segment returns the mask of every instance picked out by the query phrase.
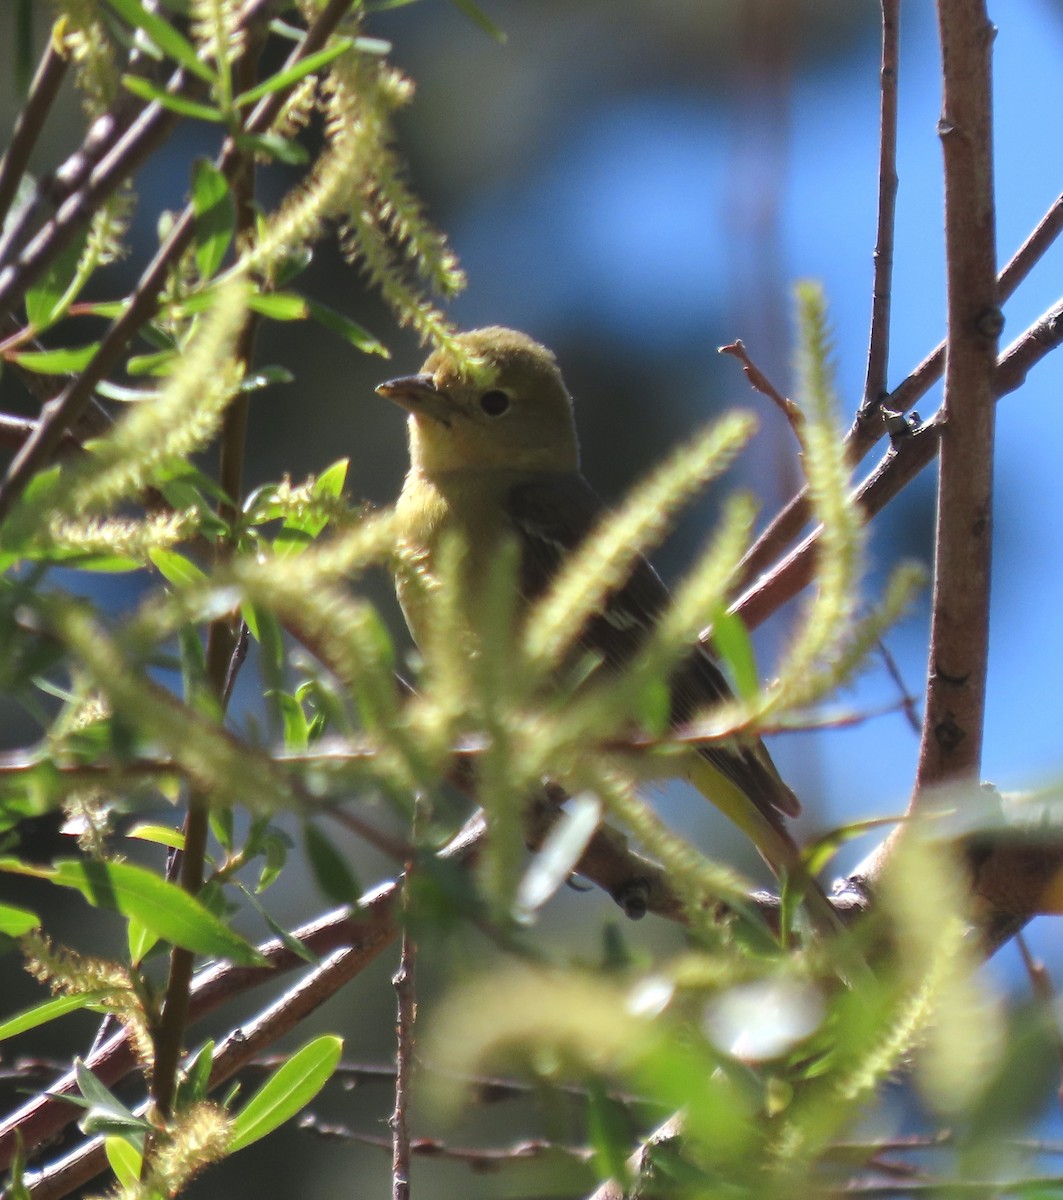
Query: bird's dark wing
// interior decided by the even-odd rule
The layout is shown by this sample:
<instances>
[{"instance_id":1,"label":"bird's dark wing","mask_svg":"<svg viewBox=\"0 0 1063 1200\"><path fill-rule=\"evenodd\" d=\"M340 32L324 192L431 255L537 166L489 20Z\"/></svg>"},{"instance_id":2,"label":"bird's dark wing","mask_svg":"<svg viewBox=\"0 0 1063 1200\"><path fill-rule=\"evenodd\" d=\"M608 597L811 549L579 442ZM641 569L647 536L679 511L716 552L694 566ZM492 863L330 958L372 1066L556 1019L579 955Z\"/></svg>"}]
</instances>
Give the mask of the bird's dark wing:
<instances>
[{"instance_id":1,"label":"bird's dark wing","mask_svg":"<svg viewBox=\"0 0 1063 1200\"><path fill-rule=\"evenodd\" d=\"M604 510L603 502L580 475L556 473L514 486L508 497L509 516L517 532L521 548L521 592L530 603L541 598L567 556L595 529ZM624 586L609 594L601 612L590 619L580 636L580 644L615 670L627 664L645 641L647 635L670 600L666 587L648 562L639 555Z\"/></svg>"},{"instance_id":2,"label":"bird's dark wing","mask_svg":"<svg viewBox=\"0 0 1063 1200\"><path fill-rule=\"evenodd\" d=\"M508 513L521 545L521 589L528 601L541 598L567 554L574 550L597 525L605 506L582 477L574 474L551 474L513 486L507 498ZM590 618L579 636L580 647L600 658L609 669L618 670L631 662L669 602L669 592L648 561L639 555L625 584L609 594L601 612ZM701 752L712 765L749 797L760 811L776 821L778 812L795 816L800 810L799 802L780 777L761 742L704 747ZM671 698L670 721L674 727L688 723L704 711L733 696L723 675L704 647L696 646L674 671L670 683Z\"/></svg>"}]
</instances>

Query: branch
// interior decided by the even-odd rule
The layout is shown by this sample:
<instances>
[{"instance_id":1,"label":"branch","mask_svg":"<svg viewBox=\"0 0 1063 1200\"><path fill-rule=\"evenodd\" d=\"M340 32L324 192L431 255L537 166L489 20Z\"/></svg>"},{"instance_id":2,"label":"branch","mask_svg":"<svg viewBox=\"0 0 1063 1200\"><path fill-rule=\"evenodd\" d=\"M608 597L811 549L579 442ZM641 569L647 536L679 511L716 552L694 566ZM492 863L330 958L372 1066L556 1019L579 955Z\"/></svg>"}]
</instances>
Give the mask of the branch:
<instances>
[{"instance_id":1,"label":"branch","mask_svg":"<svg viewBox=\"0 0 1063 1200\"><path fill-rule=\"evenodd\" d=\"M927 422L899 437L856 491L856 499L869 521L936 457L944 419L940 409ZM755 582L731 607L750 629L755 628L803 589L813 579L818 531L813 531L766 575ZM992 384L993 398L999 399L1022 386L1030 370L1063 342L1063 303L1062 299L1022 333L1001 355Z\"/></svg>"},{"instance_id":2,"label":"branch","mask_svg":"<svg viewBox=\"0 0 1063 1200\"><path fill-rule=\"evenodd\" d=\"M992 538L992 481L995 425L994 382L1002 317L999 309L995 261L995 215L992 166L991 49L993 34L982 0L939 0L938 11L944 71L943 115L939 127L944 158L948 325L943 410L946 418L940 447L935 577L928 685L915 793L917 799L928 787L958 778L977 780L981 759L988 650L989 597Z\"/></svg>"},{"instance_id":3,"label":"branch","mask_svg":"<svg viewBox=\"0 0 1063 1200\"><path fill-rule=\"evenodd\" d=\"M909 411L941 377L944 366L945 343L941 342L917 366L894 391L888 394L877 409L860 409L846 437L846 447L854 469L886 432L880 417L883 409L901 413ZM802 531L810 516L807 489L802 489L772 521L743 558L739 578L739 587L751 588L761 575L770 570ZM1063 193L1054 202L1000 274L998 284L1000 304L1008 299L1063 231Z\"/></svg>"},{"instance_id":4,"label":"branch","mask_svg":"<svg viewBox=\"0 0 1063 1200\"><path fill-rule=\"evenodd\" d=\"M862 410L881 404L887 384L895 215L898 180L896 165L900 10L899 0L882 0L882 41L880 79L880 121L878 211L872 294L872 310L867 369Z\"/></svg>"},{"instance_id":5,"label":"branch","mask_svg":"<svg viewBox=\"0 0 1063 1200\"><path fill-rule=\"evenodd\" d=\"M0 162L0 229L4 225L47 115L57 95L66 73L68 63L64 56L57 50L54 39L50 38L32 82L26 102L19 114L10 143Z\"/></svg>"}]
</instances>

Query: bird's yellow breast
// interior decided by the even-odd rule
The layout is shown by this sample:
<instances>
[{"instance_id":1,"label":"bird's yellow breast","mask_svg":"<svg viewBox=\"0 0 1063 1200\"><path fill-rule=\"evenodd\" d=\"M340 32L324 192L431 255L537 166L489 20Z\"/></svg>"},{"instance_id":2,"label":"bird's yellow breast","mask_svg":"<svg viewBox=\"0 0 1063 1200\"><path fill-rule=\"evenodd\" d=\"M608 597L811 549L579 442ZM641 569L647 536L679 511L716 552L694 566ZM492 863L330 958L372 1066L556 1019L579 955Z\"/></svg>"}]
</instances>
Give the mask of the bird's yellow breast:
<instances>
[{"instance_id":1,"label":"bird's yellow breast","mask_svg":"<svg viewBox=\"0 0 1063 1200\"><path fill-rule=\"evenodd\" d=\"M443 544L452 537L459 543L461 554L460 580L467 594L464 605L475 632L477 604L486 585L487 573L503 539L512 535L512 527L507 515L506 498L516 479L516 473L504 470L447 472L432 476L413 470L407 476L396 507L400 533L400 569L396 574L396 588L400 604L414 640L421 643L427 607L438 584L439 559Z\"/></svg>"}]
</instances>

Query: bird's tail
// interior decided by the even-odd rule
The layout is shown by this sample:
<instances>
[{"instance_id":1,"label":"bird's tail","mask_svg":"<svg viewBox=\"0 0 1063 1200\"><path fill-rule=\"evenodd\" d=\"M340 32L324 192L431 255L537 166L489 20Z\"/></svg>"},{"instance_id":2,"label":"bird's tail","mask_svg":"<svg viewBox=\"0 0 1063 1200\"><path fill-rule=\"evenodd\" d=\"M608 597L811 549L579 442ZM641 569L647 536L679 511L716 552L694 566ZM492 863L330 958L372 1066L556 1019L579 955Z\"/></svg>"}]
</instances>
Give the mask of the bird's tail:
<instances>
[{"instance_id":1,"label":"bird's tail","mask_svg":"<svg viewBox=\"0 0 1063 1200\"><path fill-rule=\"evenodd\" d=\"M760 797L753 798L703 754L690 760L686 776L704 797L733 821L753 842L776 876L799 888L810 920L817 931L823 934L841 932L843 926L834 907L803 861L800 849L784 825L780 810L790 812L774 796L769 804ZM793 794L779 778L779 784L791 798Z\"/></svg>"}]
</instances>

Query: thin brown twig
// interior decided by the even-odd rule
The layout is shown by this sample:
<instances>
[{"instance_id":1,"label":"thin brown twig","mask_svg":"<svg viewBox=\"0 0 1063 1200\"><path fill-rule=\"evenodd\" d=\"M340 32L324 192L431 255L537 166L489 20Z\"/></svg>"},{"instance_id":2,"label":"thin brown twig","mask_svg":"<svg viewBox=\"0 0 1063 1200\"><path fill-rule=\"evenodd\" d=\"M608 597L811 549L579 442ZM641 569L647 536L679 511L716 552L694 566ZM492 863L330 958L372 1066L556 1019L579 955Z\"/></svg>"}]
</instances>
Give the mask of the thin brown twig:
<instances>
[{"instance_id":1,"label":"thin brown twig","mask_svg":"<svg viewBox=\"0 0 1063 1200\"><path fill-rule=\"evenodd\" d=\"M411 1143L410 1150L413 1155L462 1163L478 1171L496 1171L508 1164L540 1158L553 1154L561 1155L581 1163L590 1161L593 1153L589 1148L567 1145L542 1139L525 1139L507 1147L491 1148L469 1148L450 1146L438 1138L416 1138ZM325 1122L309 1113L298 1121L300 1128L325 1140L343 1141L388 1150L391 1141L382 1135L372 1135L338 1124Z\"/></svg>"},{"instance_id":2,"label":"thin brown twig","mask_svg":"<svg viewBox=\"0 0 1063 1200\"><path fill-rule=\"evenodd\" d=\"M33 150L43 129L48 114L57 96L67 70L68 62L57 48L54 39L49 39L32 81L26 101L19 113L11 139L0 163L0 229L4 225Z\"/></svg>"},{"instance_id":3,"label":"thin brown twig","mask_svg":"<svg viewBox=\"0 0 1063 1200\"><path fill-rule=\"evenodd\" d=\"M409 1117L414 1065L414 1024L416 1008L415 968L416 964L416 944L411 934L408 921L403 922L399 967L392 978L396 999L395 1105L390 1118L392 1162L392 1200L410 1200L411 1143ZM404 915L408 907L409 884L413 861L408 864L404 885Z\"/></svg>"},{"instance_id":4,"label":"thin brown twig","mask_svg":"<svg viewBox=\"0 0 1063 1200\"><path fill-rule=\"evenodd\" d=\"M36 429L38 422L30 418L19 417L9 414L0 414L0 445L17 450L31 437ZM73 433L66 431L56 453L75 452L81 449L81 443Z\"/></svg>"},{"instance_id":5,"label":"thin brown twig","mask_svg":"<svg viewBox=\"0 0 1063 1200\"><path fill-rule=\"evenodd\" d=\"M100 160L110 151L144 105L129 93L124 93L112 109L92 122L78 148L56 170L41 177L29 198L10 214L0 240L0 264L8 265L44 222L43 209L52 218L64 202L78 189L84 185Z\"/></svg>"},{"instance_id":6,"label":"thin brown twig","mask_svg":"<svg viewBox=\"0 0 1063 1200\"><path fill-rule=\"evenodd\" d=\"M880 78L880 120L877 223L872 292L872 305L866 378L861 410L866 412L882 402L887 387L895 218L898 179L896 166L900 9L899 0L881 0L882 20L882 40Z\"/></svg>"},{"instance_id":7,"label":"thin brown twig","mask_svg":"<svg viewBox=\"0 0 1063 1200\"><path fill-rule=\"evenodd\" d=\"M804 421L804 416L799 407L775 387L760 368L751 359L742 340L737 338L734 342L718 348L718 353L736 357L741 363L744 374L752 387L770 399L781 410L793 430L799 434Z\"/></svg>"},{"instance_id":8,"label":"thin brown twig","mask_svg":"<svg viewBox=\"0 0 1063 1200\"><path fill-rule=\"evenodd\" d=\"M898 707L903 711L908 722L913 731L918 735L921 729L921 724L917 710L915 698L908 689L906 685L896 660L883 639L879 639L877 646L878 653L889 676L898 690L900 698Z\"/></svg>"}]
</instances>

